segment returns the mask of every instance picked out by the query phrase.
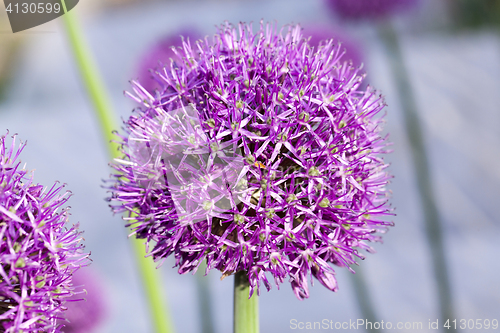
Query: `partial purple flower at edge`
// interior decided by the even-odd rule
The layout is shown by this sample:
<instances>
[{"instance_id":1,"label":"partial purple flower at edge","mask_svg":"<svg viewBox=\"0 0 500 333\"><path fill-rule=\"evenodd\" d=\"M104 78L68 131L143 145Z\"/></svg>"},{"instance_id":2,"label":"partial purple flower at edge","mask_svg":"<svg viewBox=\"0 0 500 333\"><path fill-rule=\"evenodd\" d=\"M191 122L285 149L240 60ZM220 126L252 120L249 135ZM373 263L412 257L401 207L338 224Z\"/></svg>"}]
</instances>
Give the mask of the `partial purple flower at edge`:
<instances>
[{"instance_id":1,"label":"partial purple flower at edge","mask_svg":"<svg viewBox=\"0 0 500 333\"><path fill-rule=\"evenodd\" d=\"M378 115L385 105L381 96L370 87L360 91L362 76L347 62L340 61L343 49L331 39L313 50L302 35L300 26L288 26L278 32L274 26L261 24L259 32L253 34L251 26L224 24L212 40L199 41L192 47L185 42L177 54L185 61L158 71L157 79L163 82L161 92L153 96L137 82L133 82L134 94L128 94L142 106L125 123L125 134L121 135L124 158L115 160L111 202L113 212L130 214L126 219L138 238L146 238L150 247L149 252L155 260L162 260L173 254L180 274L196 271L203 259L207 261L207 270L216 269L226 276L242 271L247 272L252 292L263 283L268 290L272 287L265 273L270 273L278 287L288 278L298 299L308 298L308 278L313 276L329 289L336 292L337 284L332 264L352 270L356 257L364 258L359 249L373 251L367 242L381 241L379 234L392 224L383 218L391 213L386 186L390 178L381 155L388 152L386 139L380 136L383 120Z\"/></svg>"},{"instance_id":2,"label":"partial purple flower at edge","mask_svg":"<svg viewBox=\"0 0 500 333\"><path fill-rule=\"evenodd\" d=\"M192 28L184 28L175 33L170 34L164 37L147 50L145 54L141 58L138 68L138 81L142 83L143 87L151 93L160 87L160 85L153 74L151 73L159 69L170 65L170 59L179 61L171 47L178 47L182 46L182 38L188 39L193 42L201 37L201 34L196 30Z\"/></svg>"},{"instance_id":3,"label":"partial purple flower at edge","mask_svg":"<svg viewBox=\"0 0 500 333\"><path fill-rule=\"evenodd\" d=\"M73 276L73 285L85 289L80 293L74 295L67 299L66 305L68 309L65 313L66 321L62 322L64 324L63 333L90 333L100 325L106 317L108 312L108 306L106 302L106 291L98 273L89 267L77 271Z\"/></svg>"},{"instance_id":4,"label":"partial purple flower at edge","mask_svg":"<svg viewBox=\"0 0 500 333\"><path fill-rule=\"evenodd\" d=\"M65 300L76 292L72 285L72 273L82 266L88 265L88 255L83 252L81 233L77 229L78 225L68 228L66 224L69 214L64 206L69 197L69 192L61 193L62 186L56 184L49 188L33 183L32 177L17 160L25 145L15 148L15 135L9 148L4 135L0 139L0 332L12 333L25 332L23 333L39 332L52 333L60 331L61 326L57 324L57 319L62 319L65 308Z\"/></svg>"},{"instance_id":5,"label":"partial purple flower at edge","mask_svg":"<svg viewBox=\"0 0 500 333\"><path fill-rule=\"evenodd\" d=\"M341 43L341 48L345 53L339 60L340 62L347 61L352 61L353 67L357 68L361 66L364 58L363 49L360 43L355 40L339 28L335 28L328 25L318 25L309 25L304 27L303 32L304 37L306 38L310 37L308 44L316 48L323 42L327 42L333 39L337 43Z\"/></svg>"},{"instance_id":6,"label":"partial purple flower at edge","mask_svg":"<svg viewBox=\"0 0 500 333\"><path fill-rule=\"evenodd\" d=\"M414 8L418 4L420 0L324 0L332 12L344 19L358 20L359 19L384 19L394 14L403 12Z\"/></svg>"}]
</instances>

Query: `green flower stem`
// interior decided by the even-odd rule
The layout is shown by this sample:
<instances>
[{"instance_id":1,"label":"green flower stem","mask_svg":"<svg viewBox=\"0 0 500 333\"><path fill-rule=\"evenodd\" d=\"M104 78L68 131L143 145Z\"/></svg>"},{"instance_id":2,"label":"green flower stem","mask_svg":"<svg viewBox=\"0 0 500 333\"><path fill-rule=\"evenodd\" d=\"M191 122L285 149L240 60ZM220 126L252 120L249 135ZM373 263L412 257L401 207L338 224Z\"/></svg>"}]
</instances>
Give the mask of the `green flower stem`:
<instances>
[{"instance_id":1,"label":"green flower stem","mask_svg":"<svg viewBox=\"0 0 500 333\"><path fill-rule=\"evenodd\" d=\"M105 87L90 53L89 48L86 44L73 11L67 12L64 0L62 0L62 5L65 13L62 17L65 25L69 41L71 47L84 84L86 88L93 106L101 128L101 132L107 144L107 148L111 158L119 157L118 143L114 142L113 130L118 129L117 117L114 113L106 91ZM158 276L154 263L151 258L144 258L146 254L144 245L142 241L134 239L133 243L141 276L146 293L153 319L153 324L157 333L170 333L174 331L166 303L161 298L162 294Z\"/></svg>"},{"instance_id":2,"label":"green flower stem","mask_svg":"<svg viewBox=\"0 0 500 333\"><path fill-rule=\"evenodd\" d=\"M118 129L116 117L112 110L112 106L107 95L103 81L99 74L97 67L94 62L88 47L85 42L75 15L74 11L66 12L66 6L64 0L61 0L64 12L63 19L66 30L76 63L82 77L82 80L86 88L95 111L99 122L101 126L102 134L108 145L109 154L114 158L119 156L118 144L112 141L116 138L113 136L112 131Z\"/></svg>"},{"instance_id":3,"label":"green flower stem","mask_svg":"<svg viewBox=\"0 0 500 333\"><path fill-rule=\"evenodd\" d=\"M142 278L147 297L149 301L155 328L157 333L170 333L174 332L173 326L166 302L162 298L162 289L159 288L160 284L158 273L156 269L154 261L150 258L145 258L146 253L145 249L144 240L133 238L132 241L134 245L136 255L137 263L140 269L140 273Z\"/></svg>"},{"instance_id":4,"label":"green flower stem","mask_svg":"<svg viewBox=\"0 0 500 333\"><path fill-rule=\"evenodd\" d=\"M249 292L250 288L247 275L245 271L240 271L235 274L234 283L234 333L259 333L258 295L255 292L249 300Z\"/></svg>"},{"instance_id":5,"label":"green flower stem","mask_svg":"<svg viewBox=\"0 0 500 333\"><path fill-rule=\"evenodd\" d=\"M416 101L410 81L397 35L391 24L388 23L380 28L381 39L389 57L389 61L401 102L406 133L410 144L410 150L416 173L417 187L424 215L426 236L431 250L431 260L437 285L441 319L443 323L454 318L452 295L445 254L442 227L432 185L432 179L419 116ZM456 332L453 328L446 332Z\"/></svg>"}]
</instances>

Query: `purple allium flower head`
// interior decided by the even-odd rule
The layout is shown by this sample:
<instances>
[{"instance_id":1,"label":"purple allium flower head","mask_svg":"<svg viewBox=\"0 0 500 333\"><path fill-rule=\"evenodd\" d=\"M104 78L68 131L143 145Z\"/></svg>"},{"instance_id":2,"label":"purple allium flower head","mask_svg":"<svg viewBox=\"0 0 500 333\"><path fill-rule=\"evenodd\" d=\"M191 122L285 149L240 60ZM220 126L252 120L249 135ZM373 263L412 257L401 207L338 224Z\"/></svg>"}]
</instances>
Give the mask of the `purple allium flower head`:
<instances>
[{"instance_id":1,"label":"purple allium flower head","mask_svg":"<svg viewBox=\"0 0 500 333\"><path fill-rule=\"evenodd\" d=\"M138 80L147 91L152 92L160 86L158 82L150 72L160 69L166 64L168 64L171 58L175 60L179 61L175 53L172 49L172 47L181 47L183 38L188 39L192 42L201 37L201 34L196 30L192 28L184 28L177 32L164 37L156 43L143 55L139 64L138 73Z\"/></svg>"},{"instance_id":2,"label":"purple allium flower head","mask_svg":"<svg viewBox=\"0 0 500 333\"><path fill-rule=\"evenodd\" d=\"M329 8L335 13L346 19L382 19L396 13L411 9L420 1L418 0L325 0Z\"/></svg>"},{"instance_id":3,"label":"purple allium flower head","mask_svg":"<svg viewBox=\"0 0 500 333\"><path fill-rule=\"evenodd\" d=\"M332 39L313 50L302 35L300 26L287 26L278 33L275 27L262 24L256 34L249 25L222 25L212 40L206 39L193 45L185 42L178 56L186 59L177 66L166 67L157 74L164 87L153 97L138 82L133 82L134 94L128 94L142 105L125 123L126 135L121 135L124 157L115 160L111 202L112 209L118 213L126 212L137 238L146 238L154 260L162 260L173 253L180 274L196 270L203 259L207 261L207 270L218 269L224 277L239 271L247 272L252 293L263 282L268 291L271 286L267 276L272 275L277 286L289 278L293 291L299 299L308 297L308 276L313 276L330 290L337 290L335 272L330 263L346 267L355 264L355 257L364 258L359 249L372 250L367 243L381 240L376 232L383 232L390 223L382 219L389 214L386 165L381 156L386 150L387 143L380 135L383 120L376 116L385 106L382 97L369 87L364 91L358 89L363 77L347 62L341 62L342 50Z\"/></svg>"},{"instance_id":4,"label":"purple allium flower head","mask_svg":"<svg viewBox=\"0 0 500 333\"><path fill-rule=\"evenodd\" d=\"M91 333L96 327L100 325L107 314L107 307L104 288L102 281L97 273L89 268L84 268L76 272L73 276L73 285L77 287L82 287L85 289L80 293L76 294L67 299L66 305L68 309L65 313L66 321L63 322L64 326L63 331L66 333ZM84 301L79 300L84 299Z\"/></svg>"},{"instance_id":5,"label":"purple allium flower head","mask_svg":"<svg viewBox=\"0 0 500 333\"><path fill-rule=\"evenodd\" d=\"M81 266L88 264L88 255L84 254L80 234L75 226L68 228L64 227L70 213L63 206L69 198L69 192L60 194L62 187L56 184L48 189L38 184L34 184L27 171L16 161L25 145L15 148L15 135L9 148L4 135L0 139L0 332L16 333L41 332L51 333L61 331L56 319L61 319L65 308L65 299L75 292L72 286L72 273Z\"/></svg>"}]
</instances>

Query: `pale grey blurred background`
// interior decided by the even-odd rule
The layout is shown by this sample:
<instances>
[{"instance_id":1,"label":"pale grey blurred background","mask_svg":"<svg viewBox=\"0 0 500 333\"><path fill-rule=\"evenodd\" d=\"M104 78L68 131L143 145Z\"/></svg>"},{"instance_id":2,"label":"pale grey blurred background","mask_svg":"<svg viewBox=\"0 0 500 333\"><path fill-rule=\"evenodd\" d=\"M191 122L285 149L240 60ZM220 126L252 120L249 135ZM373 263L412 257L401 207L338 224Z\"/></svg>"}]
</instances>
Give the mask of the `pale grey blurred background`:
<instances>
[{"instance_id":1,"label":"pale grey blurred background","mask_svg":"<svg viewBox=\"0 0 500 333\"><path fill-rule=\"evenodd\" d=\"M454 21L443 0L427 0L414 12L395 18L418 104L431 164L432 179L445 232L445 245L457 319L500 319L499 257L500 253L500 220L498 212L500 201L500 33L494 26L454 29ZM213 35L216 26L226 20L233 23L253 21L256 27L261 19L278 23L325 24L343 31L363 45L368 82L382 91L388 104L386 128L395 152L387 158L391 162L393 205L396 209L395 226L384 237L384 244L375 244L378 253L367 257L362 266L379 319L394 322L423 322L423 329L414 332L427 332L429 320L434 321L439 317L436 286L430 264L430 251L426 241L407 140L404 131L400 106L385 54L373 25L366 23L344 23L329 13L321 0L187 1L109 1L87 0L79 3L76 10L116 110L126 119L135 106L122 92L131 88L128 81L137 77L138 62L144 52L160 38L181 28L193 26L204 35ZM104 283L110 315L95 333L152 332L126 229L119 216L113 217L104 199L107 195L100 181L109 177L108 159L92 109L79 78L60 20L12 36L6 21L4 7L0 4L0 57L4 75L2 98L0 102L0 135L8 129L29 143L21 156L29 169L35 169L35 181L48 185L59 179L74 193L70 201L73 222L79 222L85 233L86 249L92 253L92 268ZM261 332L290 332L290 320L311 322L325 319L342 322L362 318L354 294L351 274L345 269L338 269L339 292L333 294L318 283L312 287L310 299L298 302L287 283L268 292L263 289L260 300ZM177 275L170 257L159 270L178 333L201 332L194 275ZM221 281L219 271L209 275L216 332L232 332L232 277Z\"/></svg>"}]
</instances>

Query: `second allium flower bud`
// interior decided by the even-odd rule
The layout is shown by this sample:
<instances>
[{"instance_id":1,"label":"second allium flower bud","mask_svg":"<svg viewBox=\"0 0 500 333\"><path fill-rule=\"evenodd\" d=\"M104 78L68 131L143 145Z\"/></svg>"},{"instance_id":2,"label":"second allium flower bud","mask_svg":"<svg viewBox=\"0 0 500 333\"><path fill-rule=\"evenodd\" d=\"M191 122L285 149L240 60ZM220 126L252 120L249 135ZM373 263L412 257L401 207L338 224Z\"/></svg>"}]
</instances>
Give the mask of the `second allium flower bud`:
<instances>
[{"instance_id":1,"label":"second allium flower bud","mask_svg":"<svg viewBox=\"0 0 500 333\"><path fill-rule=\"evenodd\" d=\"M15 148L15 135L9 148L5 136L0 136L0 332L13 333L23 332L28 333L42 332L51 333L60 332L61 324L57 321L64 319L64 310L66 310L66 300L73 295L82 293L81 286L73 287L71 275L81 267L89 264L88 254L84 253L81 235L77 225L70 228L67 224L69 213L64 206L69 197L69 192L61 193L62 187L56 184L48 189L33 182L32 177L22 166L18 158L24 146Z\"/></svg>"}]
</instances>

